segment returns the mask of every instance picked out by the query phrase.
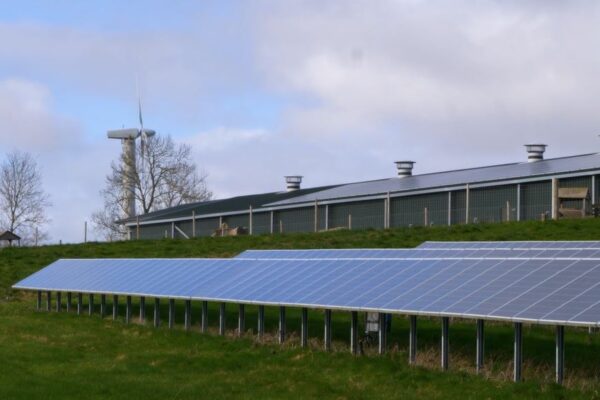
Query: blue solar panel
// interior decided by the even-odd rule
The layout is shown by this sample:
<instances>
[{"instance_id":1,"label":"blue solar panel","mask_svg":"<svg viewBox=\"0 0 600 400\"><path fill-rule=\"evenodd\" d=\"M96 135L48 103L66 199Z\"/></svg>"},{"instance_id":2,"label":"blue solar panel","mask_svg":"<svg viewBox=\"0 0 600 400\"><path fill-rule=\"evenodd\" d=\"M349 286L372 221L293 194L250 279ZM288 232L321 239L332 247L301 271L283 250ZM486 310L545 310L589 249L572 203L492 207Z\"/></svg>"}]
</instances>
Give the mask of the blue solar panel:
<instances>
[{"instance_id":1,"label":"blue solar panel","mask_svg":"<svg viewBox=\"0 0 600 400\"><path fill-rule=\"evenodd\" d=\"M96 260L59 260L15 285L17 289L83 292L264 304L430 315L584 325L597 325L600 321L600 259L500 258L456 258L334 259L120 259Z\"/></svg>"},{"instance_id":2,"label":"blue solar panel","mask_svg":"<svg viewBox=\"0 0 600 400\"><path fill-rule=\"evenodd\" d=\"M417 249L556 249L593 249L600 250L600 241L493 241L449 242L429 241L421 244Z\"/></svg>"}]
</instances>

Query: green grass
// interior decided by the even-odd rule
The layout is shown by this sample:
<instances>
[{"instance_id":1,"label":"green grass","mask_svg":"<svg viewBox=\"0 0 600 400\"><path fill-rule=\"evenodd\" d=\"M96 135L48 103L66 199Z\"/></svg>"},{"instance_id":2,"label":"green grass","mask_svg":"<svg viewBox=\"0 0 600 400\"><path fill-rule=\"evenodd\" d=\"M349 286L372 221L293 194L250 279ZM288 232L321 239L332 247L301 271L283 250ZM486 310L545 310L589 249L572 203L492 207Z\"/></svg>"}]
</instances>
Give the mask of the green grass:
<instances>
[{"instance_id":1,"label":"green grass","mask_svg":"<svg viewBox=\"0 0 600 400\"><path fill-rule=\"evenodd\" d=\"M278 310L267 307L266 328L270 333L261 344L252 333L256 320L256 307L247 307L247 333L241 338L234 337L237 314L234 305L228 306L228 336L216 336L217 307L211 303L209 322L211 334L200 334L198 326L199 304L193 306L193 329L189 332L182 331L183 304L177 303L177 329L169 330L165 327L166 301L162 305L163 326L159 329L137 323L127 325L122 321L123 309L119 321L93 316L34 311L34 295L11 290L10 285L58 258L119 257L228 257L250 248L412 247L427 240L600 240L600 220L538 222L404 229L381 231L345 231L314 234L292 234L269 236L148 241L3 249L0 253L0 399L63 398L342 398L440 398L600 398L600 335L590 335L584 329L568 328L566 334L566 388L553 384L554 340L552 327L528 326L524 329L524 383L510 383L512 352L512 326L505 324L488 324L486 331L486 373L482 376L474 375L475 325L472 321L453 320L450 329L450 372L439 371L440 322L435 319L420 318L418 334L418 367L407 365L408 325L406 318L395 316L390 337L390 352L379 357L368 347L364 356L354 357L348 353L349 319L346 313L333 313L334 352L322 352L322 313L316 310L309 312L310 349L299 349L299 310L289 309L287 313L289 339L283 347L275 343Z\"/></svg>"}]
</instances>

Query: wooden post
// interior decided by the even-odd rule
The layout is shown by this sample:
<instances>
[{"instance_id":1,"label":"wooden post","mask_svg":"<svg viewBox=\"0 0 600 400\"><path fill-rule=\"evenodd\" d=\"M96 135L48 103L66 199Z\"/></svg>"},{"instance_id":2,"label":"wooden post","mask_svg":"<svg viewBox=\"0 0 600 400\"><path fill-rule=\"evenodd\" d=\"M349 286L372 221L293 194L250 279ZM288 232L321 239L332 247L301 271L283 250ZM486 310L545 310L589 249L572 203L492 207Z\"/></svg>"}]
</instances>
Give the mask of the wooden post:
<instances>
[{"instance_id":1,"label":"wooden post","mask_svg":"<svg viewBox=\"0 0 600 400\"><path fill-rule=\"evenodd\" d=\"M249 235L252 235L253 233L253 211L252 206L249 206Z\"/></svg>"},{"instance_id":2,"label":"wooden post","mask_svg":"<svg viewBox=\"0 0 600 400\"><path fill-rule=\"evenodd\" d=\"M196 238L196 224L195 211L192 211L192 237Z\"/></svg>"},{"instance_id":3,"label":"wooden post","mask_svg":"<svg viewBox=\"0 0 600 400\"><path fill-rule=\"evenodd\" d=\"M468 224L469 222L470 214L469 216L469 212L470 192L470 188L468 183L466 186L466 190L465 209L465 223Z\"/></svg>"},{"instance_id":4,"label":"wooden post","mask_svg":"<svg viewBox=\"0 0 600 400\"><path fill-rule=\"evenodd\" d=\"M386 229L390 229L391 227L391 201L390 192L387 192L386 211L386 222L385 220Z\"/></svg>"},{"instance_id":5,"label":"wooden post","mask_svg":"<svg viewBox=\"0 0 600 400\"><path fill-rule=\"evenodd\" d=\"M140 227L139 216L137 216L136 219L136 239L139 240L140 238Z\"/></svg>"},{"instance_id":6,"label":"wooden post","mask_svg":"<svg viewBox=\"0 0 600 400\"><path fill-rule=\"evenodd\" d=\"M448 192L448 202L447 209L448 207L447 214L447 225L450 226L451 226L452 222L452 192Z\"/></svg>"},{"instance_id":7,"label":"wooden post","mask_svg":"<svg viewBox=\"0 0 600 400\"><path fill-rule=\"evenodd\" d=\"M424 209L424 225L425 227L429 226L429 218L428 209L426 206Z\"/></svg>"},{"instance_id":8,"label":"wooden post","mask_svg":"<svg viewBox=\"0 0 600 400\"><path fill-rule=\"evenodd\" d=\"M510 222L510 202L508 201L506 201L506 222Z\"/></svg>"},{"instance_id":9,"label":"wooden post","mask_svg":"<svg viewBox=\"0 0 600 400\"><path fill-rule=\"evenodd\" d=\"M174 239L175 237L175 222L172 222L171 225L171 238Z\"/></svg>"},{"instance_id":10,"label":"wooden post","mask_svg":"<svg viewBox=\"0 0 600 400\"><path fill-rule=\"evenodd\" d=\"M283 222L281 219L279 222L279 233L282 234L283 232Z\"/></svg>"},{"instance_id":11,"label":"wooden post","mask_svg":"<svg viewBox=\"0 0 600 400\"><path fill-rule=\"evenodd\" d=\"M351 230L352 230L352 215L350 214L348 214L348 229Z\"/></svg>"},{"instance_id":12,"label":"wooden post","mask_svg":"<svg viewBox=\"0 0 600 400\"><path fill-rule=\"evenodd\" d=\"M270 234L272 235L274 232L274 211L270 211Z\"/></svg>"},{"instance_id":13,"label":"wooden post","mask_svg":"<svg viewBox=\"0 0 600 400\"><path fill-rule=\"evenodd\" d=\"M559 205L558 192L558 179L556 178L552 178L552 196L551 203L552 207L551 214L551 218L555 220L558 219L558 209Z\"/></svg>"},{"instance_id":14,"label":"wooden post","mask_svg":"<svg viewBox=\"0 0 600 400\"><path fill-rule=\"evenodd\" d=\"M318 200L315 200L314 207L314 231L315 233L318 232Z\"/></svg>"}]
</instances>

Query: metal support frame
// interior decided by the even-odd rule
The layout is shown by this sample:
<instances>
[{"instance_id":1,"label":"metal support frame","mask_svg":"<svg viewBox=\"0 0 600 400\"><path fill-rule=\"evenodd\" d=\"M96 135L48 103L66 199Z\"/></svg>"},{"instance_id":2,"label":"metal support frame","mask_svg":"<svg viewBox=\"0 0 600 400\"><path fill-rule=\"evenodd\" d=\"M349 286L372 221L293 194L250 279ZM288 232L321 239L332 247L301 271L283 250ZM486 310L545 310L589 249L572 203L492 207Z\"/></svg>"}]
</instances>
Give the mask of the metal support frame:
<instances>
[{"instance_id":1,"label":"metal support frame","mask_svg":"<svg viewBox=\"0 0 600 400\"><path fill-rule=\"evenodd\" d=\"M139 312L139 317L140 323L144 323L146 318L146 308L145 297L141 296L143 297L140 297Z\"/></svg>"},{"instance_id":2,"label":"metal support frame","mask_svg":"<svg viewBox=\"0 0 600 400\"><path fill-rule=\"evenodd\" d=\"M117 320L118 316L118 305L119 299L118 295L113 295L112 314L112 318L113 320Z\"/></svg>"},{"instance_id":3,"label":"metal support frame","mask_svg":"<svg viewBox=\"0 0 600 400\"><path fill-rule=\"evenodd\" d=\"M202 333L206 333L208 328L208 304L207 300L202 302L201 313L201 331Z\"/></svg>"},{"instance_id":4,"label":"metal support frame","mask_svg":"<svg viewBox=\"0 0 600 400\"><path fill-rule=\"evenodd\" d=\"M264 330L265 326L264 323L265 313L265 309L263 305L259 305L258 308L257 328L258 338L262 339L264 335Z\"/></svg>"},{"instance_id":5,"label":"metal support frame","mask_svg":"<svg viewBox=\"0 0 600 400\"><path fill-rule=\"evenodd\" d=\"M417 316L412 314L409 318L409 364L416 364L417 339Z\"/></svg>"},{"instance_id":6,"label":"metal support frame","mask_svg":"<svg viewBox=\"0 0 600 400\"><path fill-rule=\"evenodd\" d=\"M226 303L222 302L221 304L220 302L219 324L219 335L223 336L224 334L225 336L226 322Z\"/></svg>"},{"instance_id":7,"label":"metal support frame","mask_svg":"<svg viewBox=\"0 0 600 400\"><path fill-rule=\"evenodd\" d=\"M46 311L49 312L51 311L51 291L47 291L46 296Z\"/></svg>"},{"instance_id":8,"label":"metal support frame","mask_svg":"<svg viewBox=\"0 0 600 400\"><path fill-rule=\"evenodd\" d=\"M469 184L466 184L465 193L466 191L465 206L465 223L468 224L469 224L470 216L469 210L470 206L470 188Z\"/></svg>"},{"instance_id":9,"label":"metal support frame","mask_svg":"<svg viewBox=\"0 0 600 400\"><path fill-rule=\"evenodd\" d=\"M558 188L559 184L557 178L552 178L551 183L551 219L556 220L558 219L558 207L559 209Z\"/></svg>"},{"instance_id":10,"label":"metal support frame","mask_svg":"<svg viewBox=\"0 0 600 400\"><path fill-rule=\"evenodd\" d=\"M379 312L378 327L378 353L381 354L385 354L387 346L386 343L386 335L387 331L386 322L386 315L387 314Z\"/></svg>"},{"instance_id":11,"label":"metal support frame","mask_svg":"<svg viewBox=\"0 0 600 400\"><path fill-rule=\"evenodd\" d=\"M556 326L556 349L555 360L556 364L555 375L555 380L557 384L562 384L564 376L564 361L565 357L564 344L564 326Z\"/></svg>"},{"instance_id":12,"label":"metal support frame","mask_svg":"<svg viewBox=\"0 0 600 400\"><path fill-rule=\"evenodd\" d=\"M521 381L522 377L522 323L516 322L514 325L514 356L513 365L514 363L513 380L517 382Z\"/></svg>"},{"instance_id":13,"label":"metal support frame","mask_svg":"<svg viewBox=\"0 0 600 400\"><path fill-rule=\"evenodd\" d=\"M36 308L39 312L41 310L42 306L42 293L41 291L37 291L37 295Z\"/></svg>"},{"instance_id":14,"label":"metal support frame","mask_svg":"<svg viewBox=\"0 0 600 400\"><path fill-rule=\"evenodd\" d=\"M244 334L245 330L245 305L243 304L239 304L238 323L238 336L242 336Z\"/></svg>"},{"instance_id":15,"label":"metal support frame","mask_svg":"<svg viewBox=\"0 0 600 400\"><path fill-rule=\"evenodd\" d=\"M160 325L160 298L155 298L154 301L154 306L153 325L157 329Z\"/></svg>"},{"instance_id":16,"label":"metal support frame","mask_svg":"<svg viewBox=\"0 0 600 400\"><path fill-rule=\"evenodd\" d=\"M253 235L253 210L251 204L249 207L249 235Z\"/></svg>"},{"instance_id":17,"label":"metal support frame","mask_svg":"<svg viewBox=\"0 0 600 400\"><path fill-rule=\"evenodd\" d=\"M517 196L516 215L516 221L520 221L521 219L521 183L517 184Z\"/></svg>"},{"instance_id":18,"label":"metal support frame","mask_svg":"<svg viewBox=\"0 0 600 400\"><path fill-rule=\"evenodd\" d=\"M352 311L351 314L351 321L350 344L350 348L351 354L357 355L358 351L358 312L356 311Z\"/></svg>"},{"instance_id":19,"label":"metal support frame","mask_svg":"<svg viewBox=\"0 0 600 400\"><path fill-rule=\"evenodd\" d=\"M325 229L326 231L329 230L329 204L326 204L325 207Z\"/></svg>"},{"instance_id":20,"label":"metal support frame","mask_svg":"<svg viewBox=\"0 0 600 400\"><path fill-rule=\"evenodd\" d=\"M301 347L305 348L308 344L308 309L306 308L302 308L301 311Z\"/></svg>"},{"instance_id":21,"label":"metal support frame","mask_svg":"<svg viewBox=\"0 0 600 400\"><path fill-rule=\"evenodd\" d=\"M331 349L331 340L332 336L331 325L331 317L332 313L330 309L326 309L325 311L324 309L324 347L325 351L330 351Z\"/></svg>"},{"instance_id":22,"label":"metal support frame","mask_svg":"<svg viewBox=\"0 0 600 400\"><path fill-rule=\"evenodd\" d=\"M192 312L191 309L192 307L191 300L186 300L185 302L184 323L184 328L187 332L191 327Z\"/></svg>"},{"instance_id":23,"label":"metal support frame","mask_svg":"<svg viewBox=\"0 0 600 400\"><path fill-rule=\"evenodd\" d=\"M594 175L592 175L591 180L591 199L592 205L595 204L596 204L596 176Z\"/></svg>"},{"instance_id":24,"label":"metal support frame","mask_svg":"<svg viewBox=\"0 0 600 400\"><path fill-rule=\"evenodd\" d=\"M93 313L94 307L94 296L91 292L88 296L88 314L90 317Z\"/></svg>"},{"instance_id":25,"label":"metal support frame","mask_svg":"<svg viewBox=\"0 0 600 400\"><path fill-rule=\"evenodd\" d=\"M270 211L270 234L273 234L274 232L274 212L272 211Z\"/></svg>"},{"instance_id":26,"label":"metal support frame","mask_svg":"<svg viewBox=\"0 0 600 400\"><path fill-rule=\"evenodd\" d=\"M105 294L101 294L100 299L100 312L101 318L104 318L106 315L106 296Z\"/></svg>"},{"instance_id":27,"label":"metal support frame","mask_svg":"<svg viewBox=\"0 0 600 400\"><path fill-rule=\"evenodd\" d=\"M132 298L131 296L127 296L126 299L126 306L125 321L128 325L131 321L132 315Z\"/></svg>"},{"instance_id":28,"label":"metal support frame","mask_svg":"<svg viewBox=\"0 0 600 400\"><path fill-rule=\"evenodd\" d=\"M447 216L447 225L450 226L451 226L452 222L452 192L450 191L448 192L447 209L448 207Z\"/></svg>"},{"instance_id":29,"label":"metal support frame","mask_svg":"<svg viewBox=\"0 0 600 400\"><path fill-rule=\"evenodd\" d=\"M169 330L174 328L175 318L175 299L170 298L172 299L169 299L168 316L168 326Z\"/></svg>"},{"instance_id":30,"label":"metal support frame","mask_svg":"<svg viewBox=\"0 0 600 400\"><path fill-rule=\"evenodd\" d=\"M72 293L71 292L67 292L66 309L67 312L70 312L71 310L72 297Z\"/></svg>"},{"instance_id":31,"label":"metal support frame","mask_svg":"<svg viewBox=\"0 0 600 400\"><path fill-rule=\"evenodd\" d=\"M81 315L83 306L83 295L80 291L77 295L77 315Z\"/></svg>"},{"instance_id":32,"label":"metal support frame","mask_svg":"<svg viewBox=\"0 0 600 400\"><path fill-rule=\"evenodd\" d=\"M442 326L441 349L441 367L443 370L447 370L449 365L449 317L442 317Z\"/></svg>"},{"instance_id":33,"label":"metal support frame","mask_svg":"<svg viewBox=\"0 0 600 400\"><path fill-rule=\"evenodd\" d=\"M280 344L284 343L286 336L286 310L284 306L280 306L279 309L279 325L278 330L279 342Z\"/></svg>"},{"instance_id":34,"label":"metal support frame","mask_svg":"<svg viewBox=\"0 0 600 400\"><path fill-rule=\"evenodd\" d=\"M56 308L55 306L56 312L60 312L62 307L62 294L61 292L57 292L56 295Z\"/></svg>"},{"instance_id":35,"label":"metal support frame","mask_svg":"<svg viewBox=\"0 0 600 400\"><path fill-rule=\"evenodd\" d=\"M484 324L484 320L478 319L476 322L476 373L480 373L484 366L484 331L485 329Z\"/></svg>"}]
</instances>

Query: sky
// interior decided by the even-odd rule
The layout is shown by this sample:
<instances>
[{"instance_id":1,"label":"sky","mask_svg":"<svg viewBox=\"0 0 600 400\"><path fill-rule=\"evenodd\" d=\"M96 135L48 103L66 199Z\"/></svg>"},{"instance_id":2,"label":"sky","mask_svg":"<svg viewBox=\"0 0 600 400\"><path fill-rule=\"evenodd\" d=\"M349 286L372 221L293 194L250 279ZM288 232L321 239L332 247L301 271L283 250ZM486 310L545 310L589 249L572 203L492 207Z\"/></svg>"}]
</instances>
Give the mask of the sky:
<instances>
[{"instance_id":1,"label":"sky","mask_svg":"<svg viewBox=\"0 0 600 400\"><path fill-rule=\"evenodd\" d=\"M593 1L421 1L417 0L245 1L24 1L3 3L0 15L0 159L11 150L27 151L34 155L42 171L44 188L50 197L49 242L82 242L85 222L102 206L101 191L112 160L119 158L120 143L106 139L106 130L137 125L137 79L146 127L192 146L194 160L208 175L208 185L218 198L285 189L284 175L304 175L303 187L394 177L396 160L416 160L414 174L526 160L525 143L548 143L547 158L600 151L600 3Z\"/></svg>"}]
</instances>

